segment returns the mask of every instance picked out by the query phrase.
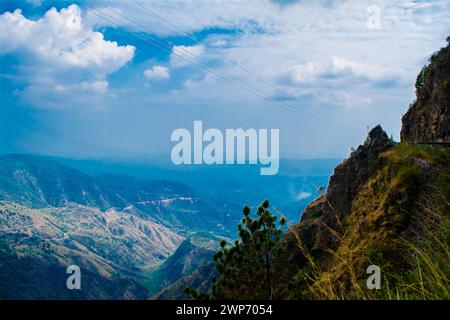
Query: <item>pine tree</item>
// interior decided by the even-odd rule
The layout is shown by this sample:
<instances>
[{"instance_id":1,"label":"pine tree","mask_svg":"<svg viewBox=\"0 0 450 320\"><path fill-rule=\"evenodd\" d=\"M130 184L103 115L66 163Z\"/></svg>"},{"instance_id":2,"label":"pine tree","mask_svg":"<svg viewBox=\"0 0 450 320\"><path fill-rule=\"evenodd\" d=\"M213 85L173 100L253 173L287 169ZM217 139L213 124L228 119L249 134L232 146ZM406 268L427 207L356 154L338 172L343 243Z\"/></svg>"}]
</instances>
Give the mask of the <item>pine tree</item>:
<instances>
[{"instance_id":1,"label":"pine tree","mask_svg":"<svg viewBox=\"0 0 450 320\"><path fill-rule=\"evenodd\" d=\"M251 217L250 208L246 205L243 210L243 217L238 226L240 240L236 240L230 245L225 240L221 241L220 248L214 255L214 259L219 278L214 280L210 292L199 292L192 289L186 290L194 299L259 299L264 300L279 299L285 296L289 281L285 277L282 271L287 266L283 264L286 253L286 248L281 240L282 234L281 228L286 222L285 218L272 215L269 210L269 203L266 199L257 210L255 219Z\"/></svg>"}]
</instances>

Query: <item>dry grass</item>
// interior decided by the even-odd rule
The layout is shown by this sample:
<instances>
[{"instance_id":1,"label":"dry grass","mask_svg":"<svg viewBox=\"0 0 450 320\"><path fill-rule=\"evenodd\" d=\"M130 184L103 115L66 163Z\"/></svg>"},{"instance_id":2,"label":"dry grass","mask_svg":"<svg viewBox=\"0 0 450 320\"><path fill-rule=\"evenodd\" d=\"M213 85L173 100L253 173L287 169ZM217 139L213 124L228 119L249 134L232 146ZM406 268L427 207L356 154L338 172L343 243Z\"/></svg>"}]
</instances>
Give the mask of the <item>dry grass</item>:
<instances>
[{"instance_id":1,"label":"dry grass","mask_svg":"<svg viewBox=\"0 0 450 320\"><path fill-rule=\"evenodd\" d=\"M299 235L295 234L298 249L307 260L307 265L298 274L306 288L306 298L313 299L339 300L344 299L385 299L392 300L415 299L450 299L450 225L448 183L449 150L401 144L384 155L384 164L378 174L365 185L354 200L351 214L338 227L344 226L343 231L339 232L328 227L329 233L339 240L339 247L335 251L329 250L327 262L317 261L305 246ZM369 290L366 285L367 276L366 269L371 263L380 266L382 283L380 290ZM433 176L433 181L423 181L423 168L417 165L417 159L423 160L425 164L439 168ZM427 196L424 183L429 190L434 190L432 195Z\"/></svg>"}]
</instances>

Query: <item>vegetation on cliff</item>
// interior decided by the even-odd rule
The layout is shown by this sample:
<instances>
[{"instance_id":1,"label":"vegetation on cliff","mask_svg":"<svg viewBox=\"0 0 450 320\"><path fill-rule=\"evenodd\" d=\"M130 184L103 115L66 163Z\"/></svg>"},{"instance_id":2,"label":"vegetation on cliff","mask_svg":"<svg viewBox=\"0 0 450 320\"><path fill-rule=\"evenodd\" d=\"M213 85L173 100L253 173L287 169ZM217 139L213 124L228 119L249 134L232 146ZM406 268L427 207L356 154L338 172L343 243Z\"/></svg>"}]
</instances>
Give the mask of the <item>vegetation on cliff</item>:
<instances>
[{"instance_id":1,"label":"vegetation on cliff","mask_svg":"<svg viewBox=\"0 0 450 320\"><path fill-rule=\"evenodd\" d=\"M303 213L300 222L292 225L284 235L279 234L277 229L260 228L267 222L249 218L248 208L244 210L246 228L239 224L240 238L231 248L224 247L215 254L217 272L221 275L212 290L206 293L190 292L194 298L254 299L450 299L450 150L447 145L450 127L448 112L450 104L450 82L449 45L430 58L430 64L422 70L417 79L417 99L403 118L402 143L394 143L379 126L373 127L364 143L351 153L349 157L336 167L330 179L327 193L310 203ZM369 266L379 267L381 278L380 288L370 290L367 284ZM267 266L276 272L277 278L275 286L262 267ZM277 217L270 215L267 204L258 210L264 211L268 222ZM253 248L267 248L268 242L273 251L256 250Z\"/></svg>"},{"instance_id":2,"label":"vegetation on cliff","mask_svg":"<svg viewBox=\"0 0 450 320\"><path fill-rule=\"evenodd\" d=\"M450 143L450 79L449 75L450 71L450 37L447 38L448 45L431 56L429 65L423 67L416 80L416 101L412 103L402 119L401 141L418 142L431 142Z\"/></svg>"},{"instance_id":3,"label":"vegetation on cliff","mask_svg":"<svg viewBox=\"0 0 450 320\"><path fill-rule=\"evenodd\" d=\"M307 261L298 276L302 280L300 298L329 299L449 299L450 277L449 253L450 235L449 212L450 150L442 148L400 144L380 155L377 173L367 181L353 199L351 211L339 222L339 228L334 229L330 228L329 232L338 244L336 249L326 248L319 254L314 252L314 247L308 246L298 234L302 232L302 222L292 228L294 233ZM380 266L382 283L380 290L368 290L366 283L367 277L366 270L369 265Z\"/></svg>"},{"instance_id":4,"label":"vegetation on cliff","mask_svg":"<svg viewBox=\"0 0 450 320\"><path fill-rule=\"evenodd\" d=\"M240 227L240 239L230 247L223 246L215 255L216 267L220 276L210 292L200 293L190 289L192 297L203 299L408 299L450 299L450 267L449 263L450 225L449 205L450 193L450 149L434 146L418 146L402 143L396 145L381 153L371 164L374 173L361 184L351 202L349 212L344 212L342 207L331 205L340 203L325 195L311 204L306 210L300 223L291 226L288 232L282 236L279 228L264 228L265 221L274 221L278 218L263 207L264 218L261 222L261 215L256 219L250 218L248 209L244 209L244 218ZM369 265L380 266L382 283L380 290L369 290L366 285L368 276L366 270ZM341 184L332 186L345 194L349 186ZM350 157L360 157L362 153L356 153ZM334 185L343 181L332 179ZM347 165L356 163L350 160Z\"/></svg>"}]
</instances>

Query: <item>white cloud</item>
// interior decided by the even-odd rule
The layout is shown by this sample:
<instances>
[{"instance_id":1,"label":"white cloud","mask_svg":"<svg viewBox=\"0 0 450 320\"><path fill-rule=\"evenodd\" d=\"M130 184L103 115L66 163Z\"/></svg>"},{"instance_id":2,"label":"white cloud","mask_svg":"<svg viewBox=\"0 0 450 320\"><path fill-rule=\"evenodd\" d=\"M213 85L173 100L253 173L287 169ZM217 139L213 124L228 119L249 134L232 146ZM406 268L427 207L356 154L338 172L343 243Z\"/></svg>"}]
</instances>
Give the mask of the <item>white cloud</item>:
<instances>
[{"instance_id":1,"label":"white cloud","mask_svg":"<svg viewBox=\"0 0 450 320\"><path fill-rule=\"evenodd\" d=\"M80 9L77 5L72 5L58 12L55 8L48 10L43 17L37 20L30 20L23 16L21 10L16 10L12 13L6 12L0 15L0 54L14 53L19 57L22 76L29 85L35 88L46 86L58 88L55 92L61 93L77 87L85 91L102 94L106 93L108 87L107 76L121 68L133 58L135 49L132 45L120 46L115 42L105 40L102 33L94 31L83 23ZM39 90L32 90L35 94L39 94Z\"/></svg>"},{"instance_id":2,"label":"white cloud","mask_svg":"<svg viewBox=\"0 0 450 320\"><path fill-rule=\"evenodd\" d=\"M80 83L80 88L87 91L91 91L97 93L104 94L107 92L108 86L109 85L108 81L102 80L97 80L99 81L94 81L90 82L84 81Z\"/></svg>"},{"instance_id":3,"label":"white cloud","mask_svg":"<svg viewBox=\"0 0 450 320\"><path fill-rule=\"evenodd\" d=\"M153 66L152 68L148 69L143 72L144 76L149 79L155 79L166 80L170 79L170 74L169 69L163 66Z\"/></svg>"},{"instance_id":4,"label":"white cloud","mask_svg":"<svg viewBox=\"0 0 450 320\"><path fill-rule=\"evenodd\" d=\"M448 16L449 4L447 0L403 1L399 0L383 1L356 0L344 1L293 1L287 6L272 0L249 0L244 2L240 0L204 1L164 1L142 0L146 8L153 11L174 24L179 28L190 33L210 28L237 29L245 30L245 35L262 31L274 34L301 33L326 31L332 33L341 31L352 32L367 31L367 8L372 5L380 6L382 21L382 30L396 26L404 27L411 26L416 27L424 24L436 24L440 22L428 18L436 17L440 19ZM182 34L180 30L157 19L149 19L150 14L138 6L119 0L104 0L105 6L113 7L137 21L153 33L164 36ZM96 18L100 24L110 24L100 18ZM416 15L420 15L424 20L413 21ZM131 26L137 27L133 23L129 22Z\"/></svg>"},{"instance_id":5,"label":"white cloud","mask_svg":"<svg viewBox=\"0 0 450 320\"><path fill-rule=\"evenodd\" d=\"M415 77L429 55L443 45L449 32L450 0L414 1L374 1L381 8L381 30L367 29L367 7L375 3L367 0L327 1L300 1L283 6L268 0L168 1L143 0L146 6L183 30L200 35L199 39L254 74L273 84L277 89L266 85L232 63L204 48L197 52L205 61L213 61L227 73L232 73L271 97L277 93L279 99L291 99L290 103L297 108L316 114L342 126L366 125L380 123L390 132L398 132L401 115L413 98ZM247 93L219 77L212 77L213 81L206 81L205 73L186 68L169 70L171 82L164 85L168 92L157 92L160 103L180 107L188 115L197 113L206 118L220 122L245 120L245 126L280 126L285 130L282 139L286 150L304 156L331 155L346 154L349 146L360 142L363 137L352 132L346 135L330 134L327 125L290 113L268 99L264 100ZM21 70L32 76L32 87L27 92L41 96L46 95L43 85L51 89L53 95L60 90L60 96L71 93L87 96L88 90L82 90L80 83L107 80L106 72L78 53L78 61L88 61L89 68L85 68L69 59L64 70L57 64L55 68L40 57L34 67ZM101 2L145 26L146 32L177 42L181 31L151 15L129 1L106 0ZM118 97L117 102L127 108L132 104L135 109L142 108L148 109L150 100L161 117L167 112L168 119L172 119L173 108L156 109L155 93L141 89L142 69L138 66L137 80L123 79L126 98ZM24 18L22 31L8 30L11 43L27 35L29 20ZM188 66L189 62L172 54L168 64L173 69ZM82 22L90 21L100 27L109 24L100 18L87 13ZM95 70L86 77L72 70ZM38 58L40 43L27 36L36 48ZM153 50L145 50L143 42L139 52L152 54ZM217 106L212 116L206 113L212 106ZM131 24L127 26L138 32L143 30ZM50 37L57 43L58 39L50 32ZM90 28L83 26L86 33L92 32ZM185 46L177 48L193 49L184 42ZM0 51L10 44L1 44ZM218 28L228 31L215 33ZM35 31L33 38L41 35ZM99 63L107 68L109 63ZM5 36L2 28L0 38ZM241 117L234 117L237 111ZM22 45L20 52L27 47ZM57 100L65 103L67 99ZM56 56L56 61L63 60Z\"/></svg>"},{"instance_id":6,"label":"white cloud","mask_svg":"<svg viewBox=\"0 0 450 320\"><path fill-rule=\"evenodd\" d=\"M258 0L250 0L244 2L240 0L213 1L158 1L144 0L139 2L144 4L146 8L151 10L164 18L169 20L178 27L183 30L189 32L194 32L210 27L225 28L240 28L248 30L252 30L256 27L255 23L270 27L271 23L275 16L281 12L281 7L268 0L264 1ZM181 31L153 17L149 20L149 13L136 5L130 5L129 2L117 0L111 0L107 1L101 1L108 7L113 7L134 20L148 29L153 33L164 36L174 34L181 35ZM98 22L103 25L108 25L112 23L97 17ZM129 27L136 28L135 24L129 21Z\"/></svg>"},{"instance_id":7,"label":"white cloud","mask_svg":"<svg viewBox=\"0 0 450 320\"><path fill-rule=\"evenodd\" d=\"M281 77L285 81L290 84L296 85L313 84L320 80L323 81L334 81L338 80L349 79L353 81L357 80L372 81L381 81L384 79L390 79L394 73L383 70L381 66L366 65L344 59L333 55L326 63L308 62L303 64L299 64L288 67Z\"/></svg>"},{"instance_id":8,"label":"white cloud","mask_svg":"<svg viewBox=\"0 0 450 320\"><path fill-rule=\"evenodd\" d=\"M54 92L57 93L62 93L73 92L78 91L78 93L82 91L102 94L106 94L109 85L108 81L104 80L99 80L97 81L91 81L93 82L83 81L75 85L70 86L61 84L56 84L54 87Z\"/></svg>"},{"instance_id":9,"label":"white cloud","mask_svg":"<svg viewBox=\"0 0 450 320\"><path fill-rule=\"evenodd\" d=\"M278 90L271 96L275 99L280 100L305 100L316 105L354 108L369 107L373 105L372 99L367 96L376 92L391 90L397 90L401 87L408 84L402 72L396 68L379 65L366 64L348 60L337 56L332 56L324 62L311 61L304 63L292 65L280 71L277 81L278 85Z\"/></svg>"},{"instance_id":10,"label":"white cloud","mask_svg":"<svg viewBox=\"0 0 450 320\"><path fill-rule=\"evenodd\" d=\"M214 75L210 73L206 73L201 77L194 78L190 78L186 79L183 83L183 88L188 89L202 88L207 86L211 87L209 86L216 84L217 77ZM202 92L199 93L202 94Z\"/></svg>"},{"instance_id":11,"label":"white cloud","mask_svg":"<svg viewBox=\"0 0 450 320\"><path fill-rule=\"evenodd\" d=\"M12 13L6 12L0 16L0 27L3 31L0 36L1 51L27 51L47 64L51 63L53 67L57 65L61 68L94 68L96 72L101 72L108 74L115 71L132 59L135 48L131 46L120 46L115 42L104 40L103 33L90 31L83 25L80 9L74 4L59 12L54 8L50 9L43 18L35 21L27 19L22 15L21 10L16 10Z\"/></svg>"},{"instance_id":12,"label":"white cloud","mask_svg":"<svg viewBox=\"0 0 450 320\"><path fill-rule=\"evenodd\" d=\"M182 45L178 46L174 46L171 53L170 58L170 63L173 68L179 68L191 65L194 61L198 61L198 59L203 59L204 57L205 48L203 45L187 46Z\"/></svg>"},{"instance_id":13,"label":"white cloud","mask_svg":"<svg viewBox=\"0 0 450 320\"><path fill-rule=\"evenodd\" d=\"M202 46L175 46L173 52L191 52L202 57L204 61L216 60L223 71L236 76L271 96L277 95L292 99L306 96L311 107L328 101L337 106L374 106L370 97L377 94L383 89L387 95L405 98L413 92L412 87L416 75L428 56L442 44L449 30L443 22L450 19L450 1L376 1L381 10L381 30L370 30L367 26L368 14L367 9L374 1L297 1L284 6L269 0L251 0L243 2L238 0L220 1L213 3L209 1L157 1L143 0L145 6L185 31L192 33L218 28L228 29L233 32L211 34L201 41L211 46L223 56L218 55ZM146 27L149 32L164 36L180 35L181 31L154 17L149 20L149 14L134 5L118 1L108 1L107 6L114 7ZM206 95L215 90L212 86L223 87L221 97L232 96L238 101L245 95L240 88L229 86L223 79L206 86L197 87L192 79L184 82L185 89L201 91ZM171 53L170 64L172 68L186 67L191 63ZM254 74L275 85L267 86L223 57L228 57ZM396 111L399 118L405 107L398 105Z\"/></svg>"}]
</instances>

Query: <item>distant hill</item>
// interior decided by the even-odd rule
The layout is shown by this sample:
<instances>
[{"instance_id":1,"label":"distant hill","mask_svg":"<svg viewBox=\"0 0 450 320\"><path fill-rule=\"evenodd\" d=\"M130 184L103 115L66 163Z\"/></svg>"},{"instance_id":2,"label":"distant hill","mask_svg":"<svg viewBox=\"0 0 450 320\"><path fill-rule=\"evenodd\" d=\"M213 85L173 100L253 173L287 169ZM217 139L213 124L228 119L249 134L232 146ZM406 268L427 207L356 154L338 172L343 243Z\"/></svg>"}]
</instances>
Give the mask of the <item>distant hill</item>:
<instances>
[{"instance_id":1,"label":"distant hill","mask_svg":"<svg viewBox=\"0 0 450 320\"><path fill-rule=\"evenodd\" d=\"M175 182L191 188L201 193L203 199L207 199L219 206L216 211L229 213L228 207L234 206L238 212L245 203L256 206L264 199L270 196L274 205L292 221L298 220L301 212L306 206L317 194L317 188L326 185L335 165L339 163L341 159L281 159L279 175L271 176L261 176L257 167L248 165L240 166L210 166L206 165L184 166L176 166L158 159L154 163L152 158L148 160L104 159L93 160L91 159L79 160L67 158L40 156L18 155L40 159L44 161L52 161L96 179L106 176L123 177L132 177L141 181L156 181Z\"/></svg>"},{"instance_id":2,"label":"distant hill","mask_svg":"<svg viewBox=\"0 0 450 320\"><path fill-rule=\"evenodd\" d=\"M69 202L96 208L104 211L113 208L126 211L137 216L151 219L168 227L183 232L191 230L207 230L219 233L226 233L230 231L239 215L240 208L225 200L219 203L188 186L181 183L165 180L143 180L124 175L103 174L98 176L86 174L61 164L57 161L40 156L21 155L0 156L0 200L17 203L31 208L58 207L65 207Z\"/></svg>"},{"instance_id":3,"label":"distant hill","mask_svg":"<svg viewBox=\"0 0 450 320\"><path fill-rule=\"evenodd\" d=\"M103 174L98 176L86 174L46 157L25 155L0 156L0 298L11 299L33 298L44 299L142 299L150 297L149 285L144 270L148 265L157 264L171 256L182 242L185 236L196 230L226 234L234 227L235 221L233 214L239 215L239 211L227 206L225 201L218 205L192 188L180 183L163 180L143 180L124 175ZM70 291L65 287L66 267L74 263L82 269L83 283L90 281L81 291ZM166 279L159 289L185 275L188 261L180 259L177 264L181 269L175 274L176 268L165 267L170 274L164 275ZM194 250L193 257L199 252ZM206 260L206 256L197 262Z\"/></svg>"},{"instance_id":4,"label":"distant hill","mask_svg":"<svg viewBox=\"0 0 450 320\"><path fill-rule=\"evenodd\" d=\"M0 156L0 262L0 298L77 299L176 299L187 298L184 292L185 287L209 288L214 270L210 260L221 237L236 238L235 227L241 216L242 206L246 203L257 204L271 194L279 208L295 221L309 200L315 196L317 187L327 183L329 173L336 160L288 160L277 177L264 177L251 167L206 167L183 170L143 165L18 154ZM65 268L72 264L80 265L85 281L91 281L80 291L70 291L65 288Z\"/></svg>"},{"instance_id":5,"label":"distant hill","mask_svg":"<svg viewBox=\"0 0 450 320\"><path fill-rule=\"evenodd\" d=\"M184 290L188 287L195 287L201 289L208 289L211 284L211 277L214 273L214 267L211 261L213 255L217 249L221 238L212 235L208 233L196 233L183 241L174 253L158 268L150 272L149 276L153 283L153 299L184 299L188 298Z\"/></svg>"}]
</instances>

